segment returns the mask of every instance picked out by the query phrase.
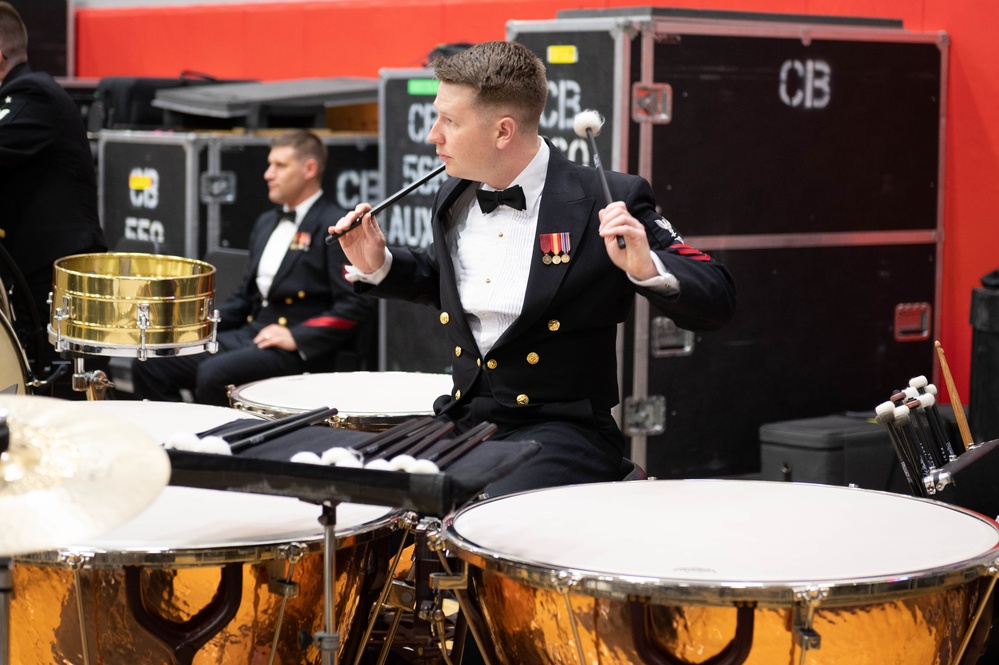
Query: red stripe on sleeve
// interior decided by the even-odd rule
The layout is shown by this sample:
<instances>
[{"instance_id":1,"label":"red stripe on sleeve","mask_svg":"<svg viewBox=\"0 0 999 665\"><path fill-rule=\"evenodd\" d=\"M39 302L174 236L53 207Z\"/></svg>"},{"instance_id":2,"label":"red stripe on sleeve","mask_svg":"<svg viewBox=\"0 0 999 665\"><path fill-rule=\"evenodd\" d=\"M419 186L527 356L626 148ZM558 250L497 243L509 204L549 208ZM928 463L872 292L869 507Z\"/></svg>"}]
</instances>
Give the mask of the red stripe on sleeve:
<instances>
[{"instance_id":1,"label":"red stripe on sleeve","mask_svg":"<svg viewBox=\"0 0 999 665\"><path fill-rule=\"evenodd\" d=\"M315 317L304 321L302 325L313 327L325 327L345 330L349 330L358 325L356 321L344 319L336 317L326 316L321 317Z\"/></svg>"}]
</instances>

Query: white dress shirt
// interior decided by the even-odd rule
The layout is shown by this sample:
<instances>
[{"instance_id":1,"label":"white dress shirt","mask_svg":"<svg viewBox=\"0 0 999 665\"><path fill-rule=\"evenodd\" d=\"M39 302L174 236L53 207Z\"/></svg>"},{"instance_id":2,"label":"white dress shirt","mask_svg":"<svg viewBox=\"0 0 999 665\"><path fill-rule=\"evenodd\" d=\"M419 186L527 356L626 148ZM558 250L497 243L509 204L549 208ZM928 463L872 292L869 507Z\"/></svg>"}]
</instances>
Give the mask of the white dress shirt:
<instances>
[{"instance_id":1,"label":"white dress shirt","mask_svg":"<svg viewBox=\"0 0 999 665\"><path fill-rule=\"evenodd\" d=\"M256 283L262 297L266 300L274 278L295 235L301 222L316 201L323 194L321 190L297 206L294 211L295 221L285 220L279 221L271 235L261 255L257 270ZM282 212L287 213L291 212L285 205Z\"/></svg>"}]
</instances>

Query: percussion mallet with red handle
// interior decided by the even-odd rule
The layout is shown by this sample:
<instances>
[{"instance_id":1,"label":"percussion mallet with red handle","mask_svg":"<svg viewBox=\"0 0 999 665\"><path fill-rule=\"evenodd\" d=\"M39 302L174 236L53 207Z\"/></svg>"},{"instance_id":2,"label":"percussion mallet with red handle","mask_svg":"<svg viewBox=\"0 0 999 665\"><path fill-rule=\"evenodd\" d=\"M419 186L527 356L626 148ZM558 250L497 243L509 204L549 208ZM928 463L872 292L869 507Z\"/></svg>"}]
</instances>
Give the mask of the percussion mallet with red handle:
<instances>
[{"instance_id":1,"label":"percussion mallet with red handle","mask_svg":"<svg viewBox=\"0 0 999 665\"><path fill-rule=\"evenodd\" d=\"M601 184L606 201L605 205L609 205L613 200L595 141L595 136L598 136L604 122L603 118L596 110L583 110L574 117L573 125L576 135L589 140L593 154L593 159ZM624 238L618 234L616 238L619 249L625 249L626 245Z\"/></svg>"}]
</instances>

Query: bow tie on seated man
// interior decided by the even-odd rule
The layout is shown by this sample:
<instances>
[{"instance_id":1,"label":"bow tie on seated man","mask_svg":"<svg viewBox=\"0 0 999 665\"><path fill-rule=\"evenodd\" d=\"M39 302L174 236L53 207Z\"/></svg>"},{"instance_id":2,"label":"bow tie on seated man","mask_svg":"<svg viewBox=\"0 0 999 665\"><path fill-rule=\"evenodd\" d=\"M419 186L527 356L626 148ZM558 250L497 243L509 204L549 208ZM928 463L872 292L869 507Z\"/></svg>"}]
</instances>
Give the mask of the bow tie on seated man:
<instances>
[{"instance_id":1,"label":"bow tie on seated man","mask_svg":"<svg viewBox=\"0 0 999 665\"><path fill-rule=\"evenodd\" d=\"M500 205L506 205L515 209L522 210L526 210L526 199L522 187L517 185L504 190L488 190L480 188L476 191L476 195L480 208L484 214L490 213Z\"/></svg>"}]
</instances>

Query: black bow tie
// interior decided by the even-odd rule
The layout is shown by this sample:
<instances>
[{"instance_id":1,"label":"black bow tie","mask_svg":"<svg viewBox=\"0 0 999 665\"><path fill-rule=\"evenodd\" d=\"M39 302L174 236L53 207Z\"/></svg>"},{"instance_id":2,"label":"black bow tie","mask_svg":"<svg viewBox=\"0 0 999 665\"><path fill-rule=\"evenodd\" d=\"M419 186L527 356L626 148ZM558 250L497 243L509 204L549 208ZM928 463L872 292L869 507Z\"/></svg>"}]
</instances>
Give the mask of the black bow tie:
<instances>
[{"instance_id":1,"label":"black bow tie","mask_svg":"<svg viewBox=\"0 0 999 665\"><path fill-rule=\"evenodd\" d=\"M296 221L296 215L295 211L287 211L279 210L277 223L280 224L281 222L288 221L294 224Z\"/></svg>"},{"instance_id":2,"label":"black bow tie","mask_svg":"<svg viewBox=\"0 0 999 665\"><path fill-rule=\"evenodd\" d=\"M512 208L520 210L526 210L526 199L522 187L517 185L504 190L485 190L480 188L476 192L476 196L480 207L483 213L488 214L494 210L500 205L506 205Z\"/></svg>"}]
</instances>

